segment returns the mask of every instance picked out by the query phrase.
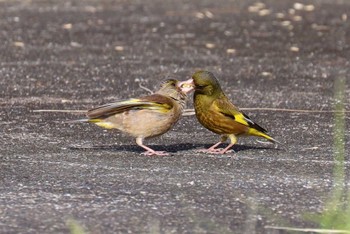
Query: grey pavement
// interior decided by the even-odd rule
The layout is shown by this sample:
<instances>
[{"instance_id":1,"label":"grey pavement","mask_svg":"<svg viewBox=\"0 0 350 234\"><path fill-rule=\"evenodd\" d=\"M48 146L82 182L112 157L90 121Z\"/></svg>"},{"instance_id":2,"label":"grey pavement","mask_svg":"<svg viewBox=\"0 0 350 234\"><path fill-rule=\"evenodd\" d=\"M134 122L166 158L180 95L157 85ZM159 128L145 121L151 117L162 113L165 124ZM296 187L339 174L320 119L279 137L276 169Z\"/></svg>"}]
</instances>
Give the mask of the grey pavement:
<instances>
[{"instance_id":1,"label":"grey pavement","mask_svg":"<svg viewBox=\"0 0 350 234\"><path fill-rule=\"evenodd\" d=\"M317 223L304 218L305 213L321 213L333 187L334 150L333 141L334 112L302 112L297 110L315 110L332 111L334 107L334 84L337 79L346 79L344 107L349 111L350 1L291 1L265 0L263 4L250 0L223 1L175 1L147 0L143 1L107 0L70 1L28 0L18 1L0 0L0 233L69 233L68 220L75 220L89 233L286 233L265 226L318 227ZM89 124L68 124L64 121L84 117L76 113L39 113L32 110L45 109L85 110L107 102L148 94L139 84L154 90L161 81L170 77L185 80L197 69L205 69L215 73L230 99L254 120L268 129L272 136L285 144L277 148L261 142L254 138L241 138L232 153L224 155L201 154L195 151L218 141L219 137L200 126L194 116L183 117L172 131L158 138L147 140L147 144L158 150L170 150L171 156L155 157L139 155L142 151L131 138L117 131L108 131ZM349 151L345 150L346 186L349 190ZM346 112L345 147L349 147L349 114ZM253 108L295 109L291 112L277 110L257 110ZM191 109L192 97L187 104Z\"/></svg>"}]
</instances>

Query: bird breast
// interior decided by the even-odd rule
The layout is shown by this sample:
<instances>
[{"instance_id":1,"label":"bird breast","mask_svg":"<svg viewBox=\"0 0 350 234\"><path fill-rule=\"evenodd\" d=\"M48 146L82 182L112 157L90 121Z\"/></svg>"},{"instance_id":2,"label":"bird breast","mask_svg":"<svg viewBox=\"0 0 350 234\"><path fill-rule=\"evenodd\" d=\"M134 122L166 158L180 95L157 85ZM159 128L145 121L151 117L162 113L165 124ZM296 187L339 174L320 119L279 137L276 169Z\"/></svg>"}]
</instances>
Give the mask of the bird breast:
<instances>
[{"instance_id":1,"label":"bird breast","mask_svg":"<svg viewBox=\"0 0 350 234\"><path fill-rule=\"evenodd\" d=\"M111 116L104 120L104 122L108 122L113 124L114 128L124 132L134 137L140 137L145 138L154 137L163 134L169 130L177 122L180 117L182 112L180 109L181 107L175 104L173 108L166 112L160 112L153 110L148 109L138 110L132 110Z\"/></svg>"}]
</instances>

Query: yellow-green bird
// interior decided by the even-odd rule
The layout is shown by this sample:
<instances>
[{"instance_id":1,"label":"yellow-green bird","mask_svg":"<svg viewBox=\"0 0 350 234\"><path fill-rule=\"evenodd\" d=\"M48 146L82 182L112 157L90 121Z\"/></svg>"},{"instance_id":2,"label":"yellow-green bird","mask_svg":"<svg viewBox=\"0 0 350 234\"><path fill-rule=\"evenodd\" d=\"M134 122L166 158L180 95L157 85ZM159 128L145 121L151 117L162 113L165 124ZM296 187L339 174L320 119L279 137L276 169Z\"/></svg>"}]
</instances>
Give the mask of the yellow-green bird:
<instances>
[{"instance_id":1,"label":"yellow-green bird","mask_svg":"<svg viewBox=\"0 0 350 234\"><path fill-rule=\"evenodd\" d=\"M222 136L220 141L212 146L208 149L202 151L211 153L224 154L237 142L237 137L247 135L257 136L265 138L270 141L276 143L277 141L267 134L267 130L252 121L247 115L240 111L237 107L233 105L224 93L217 79L212 72L205 71L198 71L193 74L192 78L179 84L182 87L194 86L195 91L194 94L194 106L197 119L203 126L213 132L221 135ZM220 149L217 148L220 144L225 142L229 137L230 143L226 148Z\"/></svg>"},{"instance_id":2,"label":"yellow-green bird","mask_svg":"<svg viewBox=\"0 0 350 234\"><path fill-rule=\"evenodd\" d=\"M106 104L90 110L86 114L89 119L77 120L80 122L90 122L107 129L117 129L130 135L136 138L136 143L147 151L142 154L149 155L167 155L167 153L163 151L156 151L143 144L144 139L158 136L163 134L170 130L179 119L181 117L186 101L187 97L186 93L190 91L190 87L180 88L176 79L170 79L162 83L160 89L153 94L138 98L129 99L112 103Z\"/></svg>"}]
</instances>

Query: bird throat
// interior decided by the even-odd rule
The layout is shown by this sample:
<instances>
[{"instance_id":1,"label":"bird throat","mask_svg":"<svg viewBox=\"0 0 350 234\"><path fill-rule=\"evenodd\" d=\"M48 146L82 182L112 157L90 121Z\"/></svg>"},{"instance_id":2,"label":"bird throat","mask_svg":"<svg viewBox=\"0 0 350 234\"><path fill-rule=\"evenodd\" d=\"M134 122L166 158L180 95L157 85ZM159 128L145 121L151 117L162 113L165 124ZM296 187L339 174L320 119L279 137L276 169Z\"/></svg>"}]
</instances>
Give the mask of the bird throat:
<instances>
[{"instance_id":1,"label":"bird throat","mask_svg":"<svg viewBox=\"0 0 350 234\"><path fill-rule=\"evenodd\" d=\"M200 92L197 92L197 90L194 94L194 106L196 111L199 110L208 110L211 105L215 99L215 97L206 95Z\"/></svg>"}]
</instances>

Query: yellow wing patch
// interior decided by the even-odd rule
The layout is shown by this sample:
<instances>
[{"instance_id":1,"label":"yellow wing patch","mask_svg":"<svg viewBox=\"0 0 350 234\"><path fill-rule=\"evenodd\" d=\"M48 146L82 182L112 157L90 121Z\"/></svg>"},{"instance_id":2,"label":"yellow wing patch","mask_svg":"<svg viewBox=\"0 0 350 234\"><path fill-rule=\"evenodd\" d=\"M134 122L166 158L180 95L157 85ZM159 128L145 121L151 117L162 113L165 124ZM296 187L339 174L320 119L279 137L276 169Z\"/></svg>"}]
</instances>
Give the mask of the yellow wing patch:
<instances>
[{"instance_id":1,"label":"yellow wing patch","mask_svg":"<svg viewBox=\"0 0 350 234\"><path fill-rule=\"evenodd\" d=\"M160 103L153 101L147 101L140 99L131 99L121 103L125 104L140 104L140 106L135 108L145 109L154 110L155 110L159 112L165 113L169 111L172 107L172 106L166 103Z\"/></svg>"},{"instance_id":2,"label":"yellow wing patch","mask_svg":"<svg viewBox=\"0 0 350 234\"><path fill-rule=\"evenodd\" d=\"M147 106L146 105L142 108L147 109L154 110L159 112L164 113L168 112L172 107L170 105L166 104L162 104L154 103L154 104Z\"/></svg>"},{"instance_id":3,"label":"yellow wing patch","mask_svg":"<svg viewBox=\"0 0 350 234\"><path fill-rule=\"evenodd\" d=\"M95 124L103 128L110 129L111 129L115 128L114 124L110 122L96 122Z\"/></svg>"},{"instance_id":4,"label":"yellow wing patch","mask_svg":"<svg viewBox=\"0 0 350 234\"><path fill-rule=\"evenodd\" d=\"M248 122L246 117L235 107L230 103L228 102L223 102L220 100L218 100L212 104L211 108L214 108L214 112L219 112L223 115L239 123L249 127L250 126Z\"/></svg>"},{"instance_id":5,"label":"yellow wing patch","mask_svg":"<svg viewBox=\"0 0 350 234\"><path fill-rule=\"evenodd\" d=\"M101 119L90 119L89 122L92 123L96 124L98 126L103 127L101 128L111 129L115 128L114 124L110 122L106 122Z\"/></svg>"},{"instance_id":6,"label":"yellow wing patch","mask_svg":"<svg viewBox=\"0 0 350 234\"><path fill-rule=\"evenodd\" d=\"M235 121L244 125L249 126L249 124L246 120L246 119L243 114L239 113L233 115L235 119Z\"/></svg>"}]
</instances>

